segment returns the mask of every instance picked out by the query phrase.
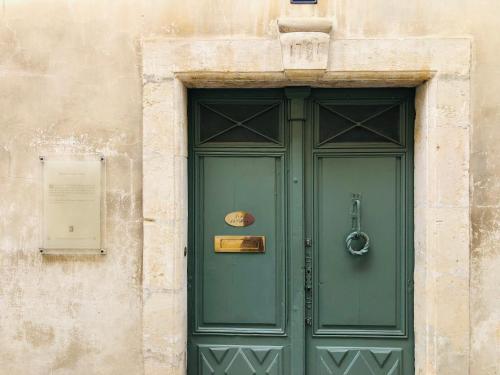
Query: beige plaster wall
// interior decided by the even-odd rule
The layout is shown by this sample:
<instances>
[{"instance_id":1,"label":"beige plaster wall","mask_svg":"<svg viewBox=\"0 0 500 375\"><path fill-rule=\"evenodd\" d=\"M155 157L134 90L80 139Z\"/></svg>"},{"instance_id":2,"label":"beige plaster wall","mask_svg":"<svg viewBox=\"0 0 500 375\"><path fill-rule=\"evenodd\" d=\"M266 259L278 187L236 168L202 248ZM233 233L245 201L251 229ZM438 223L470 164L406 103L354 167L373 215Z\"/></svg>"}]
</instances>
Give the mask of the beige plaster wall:
<instances>
[{"instance_id":1,"label":"beige plaster wall","mask_svg":"<svg viewBox=\"0 0 500 375\"><path fill-rule=\"evenodd\" d=\"M81 1L2 1L0 20L0 373L8 375L81 374L142 374L142 290L141 285L142 247L141 124L142 114L141 83L137 43L133 28L140 14L131 13L127 21L125 4ZM78 258L41 256L37 251L39 244L39 164L37 156L52 153L82 153L101 152L107 157L108 188L106 193L108 208L107 229L108 255Z\"/></svg>"},{"instance_id":2,"label":"beige plaster wall","mask_svg":"<svg viewBox=\"0 0 500 375\"><path fill-rule=\"evenodd\" d=\"M472 197L471 318L471 375L491 375L500 373L499 276L500 265L499 248L495 243L500 239L498 200L500 193L500 153L495 151L499 138L500 107L497 103L500 92L500 28L498 24L499 0L421 0L415 1L385 0L320 0L317 6L290 5L284 0L135 0L2 0L0 12L0 281L0 369L9 374L142 374L142 205L142 123L141 37L229 38L233 37L276 38L275 20L282 15L335 17L334 39L399 37L473 36L471 177ZM103 257L69 258L42 258L38 253L38 154L59 153L100 152L106 155L108 172L108 255ZM454 251L452 243L442 251ZM166 266L164 272L176 272Z\"/></svg>"}]
</instances>

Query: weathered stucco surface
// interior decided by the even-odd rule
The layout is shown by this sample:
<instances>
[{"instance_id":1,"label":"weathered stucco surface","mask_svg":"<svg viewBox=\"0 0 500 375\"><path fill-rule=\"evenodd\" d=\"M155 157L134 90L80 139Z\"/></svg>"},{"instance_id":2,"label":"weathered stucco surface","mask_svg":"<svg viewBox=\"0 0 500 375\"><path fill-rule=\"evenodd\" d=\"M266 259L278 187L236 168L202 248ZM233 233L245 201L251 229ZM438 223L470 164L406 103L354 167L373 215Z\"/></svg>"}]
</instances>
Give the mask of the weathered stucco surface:
<instances>
[{"instance_id":1,"label":"weathered stucco surface","mask_svg":"<svg viewBox=\"0 0 500 375\"><path fill-rule=\"evenodd\" d=\"M142 252L142 181L141 81L136 39L132 35L134 22L123 20L123 9L113 11L111 2L103 8L99 2L66 2L4 1L0 19L0 310L0 373L18 375L63 374L142 374L141 282ZM39 245L39 195L40 165L37 155L83 153L101 152L107 157L107 241L108 255L79 257L42 257L36 250Z\"/></svg>"},{"instance_id":2,"label":"weathered stucco surface","mask_svg":"<svg viewBox=\"0 0 500 375\"><path fill-rule=\"evenodd\" d=\"M163 240L143 254L142 162L147 159L151 168L149 176L176 176L184 170L185 157L184 117L172 120L180 137L166 139L157 134L142 134L143 109L161 117L175 111L164 104L166 95L182 88L169 88L170 82L142 86L142 38L187 38L191 40L278 38L276 20L283 16L330 16L334 21L334 40L345 39L427 37L472 37L470 174L471 208L470 307L470 335L469 373L473 375L495 375L500 373L500 300L498 296L500 261L498 241L500 237L500 154L496 149L500 136L500 63L499 0L420 0L406 3L398 0L319 0L317 6L289 5L287 0L166 0L162 1L32 0L3 0L0 12L0 301L0 372L8 374L144 374L143 332L154 332L156 326L174 327L185 320L183 307L172 303L171 314L161 308L184 293L185 274L183 258L172 250L183 246L174 242L171 248L162 248ZM40 257L39 252L39 155L53 153L99 152L106 155L108 179L107 255L103 257ZM185 187L183 178L170 185L172 193L152 207L144 207L144 238L185 238L185 203L180 198ZM177 349L166 359L160 350L145 352L147 373L177 374L183 355L183 339L164 343L164 336L144 334L147 348L171 346ZM238 60L238 56L225 56L219 66L261 66L263 59ZM468 87L461 91L459 81L450 85L449 100L469 94ZM455 111L449 113L458 128L441 129L443 140L451 130L460 132L462 117ZM266 57L266 65L280 67L279 44L270 43L278 54ZM453 254L456 236L438 242L443 251ZM182 51L186 57L203 66L198 50ZM158 150L148 155L142 155L142 143L148 141ZM143 90L155 90L146 97L159 97L157 102L143 103ZM465 144L448 144L449 150L464 151ZM451 208L447 217L436 220L458 220ZM447 116L446 107L454 103L443 103L441 116ZM161 163L168 154L172 159L168 167ZM360 61L369 65L377 62L375 57ZM446 180L454 200L453 180ZM142 275L142 265L156 271ZM169 223L171 211L176 213L175 224ZM455 167L443 164L443 174ZM463 293L467 285L457 287L457 294ZM164 367L147 368L151 362ZM450 317L449 324L462 324Z\"/></svg>"}]
</instances>

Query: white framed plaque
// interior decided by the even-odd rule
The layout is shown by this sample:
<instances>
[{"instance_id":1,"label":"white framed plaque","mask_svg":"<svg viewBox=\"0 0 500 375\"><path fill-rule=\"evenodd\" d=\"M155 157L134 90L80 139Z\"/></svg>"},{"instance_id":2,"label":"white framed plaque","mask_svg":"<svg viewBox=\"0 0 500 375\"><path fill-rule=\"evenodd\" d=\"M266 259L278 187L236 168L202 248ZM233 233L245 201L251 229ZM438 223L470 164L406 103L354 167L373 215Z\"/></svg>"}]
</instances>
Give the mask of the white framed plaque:
<instances>
[{"instance_id":1,"label":"white framed plaque","mask_svg":"<svg viewBox=\"0 0 500 375\"><path fill-rule=\"evenodd\" d=\"M40 252L46 254L105 253L103 242L105 201L104 196L105 188L104 157L93 155L92 156L52 157L40 157L42 168L42 195L43 199L42 232L43 237Z\"/></svg>"}]
</instances>

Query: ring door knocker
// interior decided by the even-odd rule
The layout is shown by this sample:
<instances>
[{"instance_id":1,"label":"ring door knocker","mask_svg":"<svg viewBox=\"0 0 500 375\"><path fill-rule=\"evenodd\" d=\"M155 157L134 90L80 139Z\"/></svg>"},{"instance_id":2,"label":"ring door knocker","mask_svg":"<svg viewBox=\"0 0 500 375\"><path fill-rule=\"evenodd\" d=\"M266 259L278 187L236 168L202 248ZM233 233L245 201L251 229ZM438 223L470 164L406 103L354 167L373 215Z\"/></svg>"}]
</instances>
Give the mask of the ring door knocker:
<instances>
[{"instance_id":1,"label":"ring door knocker","mask_svg":"<svg viewBox=\"0 0 500 375\"><path fill-rule=\"evenodd\" d=\"M360 194L353 194L352 201L353 202L351 215L352 219L352 232L347 236L346 240L347 250L353 255L361 256L367 253L369 249L370 240L368 235L361 231L361 198ZM352 248L352 244L353 240L358 240L363 238L364 242L364 246L360 249L356 250Z\"/></svg>"}]
</instances>

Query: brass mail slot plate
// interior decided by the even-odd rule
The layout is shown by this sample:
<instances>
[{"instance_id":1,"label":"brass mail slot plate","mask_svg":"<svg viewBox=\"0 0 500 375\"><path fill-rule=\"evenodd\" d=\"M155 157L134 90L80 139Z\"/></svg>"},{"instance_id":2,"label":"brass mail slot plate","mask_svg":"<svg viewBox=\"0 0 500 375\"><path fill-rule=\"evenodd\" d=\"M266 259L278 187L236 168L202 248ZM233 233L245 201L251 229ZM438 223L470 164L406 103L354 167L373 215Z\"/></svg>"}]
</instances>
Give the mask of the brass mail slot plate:
<instances>
[{"instance_id":1,"label":"brass mail slot plate","mask_svg":"<svg viewBox=\"0 0 500 375\"><path fill-rule=\"evenodd\" d=\"M265 236L235 236L229 235L227 236L214 236L214 242L215 252L230 253L261 253L265 252Z\"/></svg>"}]
</instances>

